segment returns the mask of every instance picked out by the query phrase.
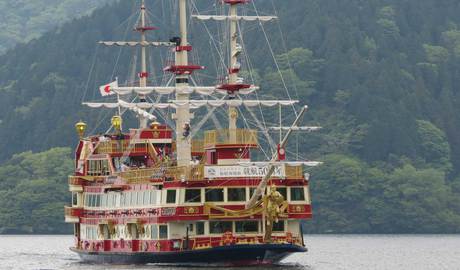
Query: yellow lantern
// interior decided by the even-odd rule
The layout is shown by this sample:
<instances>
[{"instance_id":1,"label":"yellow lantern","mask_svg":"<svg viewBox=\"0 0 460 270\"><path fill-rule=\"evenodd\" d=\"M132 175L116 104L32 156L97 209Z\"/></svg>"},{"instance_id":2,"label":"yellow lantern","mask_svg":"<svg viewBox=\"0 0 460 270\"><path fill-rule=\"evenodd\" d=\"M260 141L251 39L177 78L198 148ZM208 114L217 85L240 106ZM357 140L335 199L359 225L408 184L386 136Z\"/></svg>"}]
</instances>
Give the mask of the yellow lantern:
<instances>
[{"instance_id":1,"label":"yellow lantern","mask_svg":"<svg viewBox=\"0 0 460 270\"><path fill-rule=\"evenodd\" d=\"M150 127L152 128L150 129L156 129L154 130L158 129L158 128L160 124L160 123L156 121L152 123L151 123Z\"/></svg>"},{"instance_id":2,"label":"yellow lantern","mask_svg":"<svg viewBox=\"0 0 460 270\"><path fill-rule=\"evenodd\" d=\"M122 118L120 116L116 115L112 117L111 122L112 125L117 132L121 132L122 122Z\"/></svg>"},{"instance_id":3,"label":"yellow lantern","mask_svg":"<svg viewBox=\"0 0 460 270\"><path fill-rule=\"evenodd\" d=\"M85 122L80 121L79 122L75 124L75 127L76 131L80 138L83 138L83 136L85 132L87 126Z\"/></svg>"}]
</instances>

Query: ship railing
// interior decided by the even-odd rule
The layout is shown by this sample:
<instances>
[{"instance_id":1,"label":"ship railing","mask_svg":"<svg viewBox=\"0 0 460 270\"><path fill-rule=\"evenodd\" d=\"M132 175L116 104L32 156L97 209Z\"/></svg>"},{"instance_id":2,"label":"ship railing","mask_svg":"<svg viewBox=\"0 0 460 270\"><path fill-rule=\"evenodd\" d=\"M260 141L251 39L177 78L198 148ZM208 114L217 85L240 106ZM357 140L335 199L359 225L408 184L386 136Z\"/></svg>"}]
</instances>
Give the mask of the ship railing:
<instances>
[{"instance_id":1,"label":"ship railing","mask_svg":"<svg viewBox=\"0 0 460 270\"><path fill-rule=\"evenodd\" d=\"M258 145L257 130L245 129L234 129L236 130L228 129L221 129L219 130L212 130L204 132L204 146L210 146L218 144L232 144L253 145ZM231 140L230 136L231 132L235 134L235 139Z\"/></svg>"},{"instance_id":2,"label":"ship railing","mask_svg":"<svg viewBox=\"0 0 460 270\"><path fill-rule=\"evenodd\" d=\"M193 139L195 140L192 140L191 148L191 152L194 153L203 153L204 151L204 140L199 140Z\"/></svg>"},{"instance_id":3,"label":"ship railing","mask_svg":"<svg viewBox=\"0 0 460 270\"><path fill-rule=\"evenodd\" d=\"M185 166L178 166L174 167L164 168L163 169L165 180L174 181L180 180L181 181L190 181L203 180L204 174L204 165L200 164L192 166L189 167ZM160 170L163 168L159 168Z\"/></svg>"},{"instance_id":4,"label":"ship railing","mask_svg":"<svg viewBox=\"0 0 460 270\"><path fill-rule=\"evenodd\" d=\"M83 208L81 207L77 207L65 206L64 208L64 212L65 216L70 217L78 217L82 216L83 210Z\"/></svg>"},{"instance_id":5,"label":"ship railing","mask_svg":"<svg viewBox=\"0 0 460 270\"><path fill-rule=\"evenodd\" d=\"M138 183L147 181L153 178L155 178L155 174L158 170L155 168L140 168L138 169L131 169L127 171L121 172L119 174L120 177L124 179L129 183Z\"/></svg>"},{"instance_id":6,"label":"ship railing","mask_svg":"<svg viewBox=\"0 0 460 270\"><path fill-rule=\"evenodd\" d=\"M131 145L129 140L112 140L114 141L99 142L95 152L97 154L105 154L118 153L122 153L128 150L132 153L144 153L148 151L148 143L146 142L137 142L133 145Z\"/></svg>"},{"instance_id":7,"label":"ship railing","mask_svg":"<svg viewBox=\"0 0 460 270\"><path fill-rule=\"evenodd\" d=\"M78 186L82 186L84 182L84 181L81 177L77 176L69 176L68 179L68 184L71 185Z\"/></svg>"},{"instance_id":8,"label":"ship railing","mask_svg":"<svg viewBox=\"0 0 460 270\"><path fill-rule=\"evenodd\" d=\"M179 180L184 181L203 180L204 174L204 165L200 164L194 166L186 167L187 166L181 167L175 166L171 167L165 166L160 166L156 168L146 168L132 169L123 172L119 172L118 175L129 183L140 183L148 181L154 179L163 179L167 181L177 181Z\"/></svg>"},{"instance_id":9,"label":"ship railing","mask_svg":"<svg viewBox=\"0 0 460 270\"><path fill-rule=\"evenodd\" d=\"M189 167L183 166L174 166L170 167L166 166L162 166L155 168L146 168L132 169L119 173L119 176L125 180L130 183L136 183L143 182L147 181L151 179L163 179L167 181L195 181L204 179L204 172L205 164L197 164ZM303 179L303 169L301 165L297 166L291 166L285 165L285 178L290 179ZM79 177L69 177L69 184L74 183L80 183L80 180L76 179Z\"/></svg>"},{"instance_id":10,"label":"ship railing","mask_svg":"<svg viewBox=\"0 0 460 270\"><path fill-rule=\"evenodd\" d=\"M192 139L191 142L191 152L194 153L204 153L205 149L204 151L205 145L204 140L200 139ZM172 151L175 152L177 151L177 146L175 140L172 144Z\"/></svg>"},{"instance_id":11,"label":"ship railing","mask_svg":"<svg viewBox=\"0 0 460 270\"><path fill-rule=\"evenodd\" d=\"M287 179L302 179L304 178L303 171L303 166L301 165L292 166L288 165L285 165L285 174Z\"/></svg>"},{"instance_id":12,"label":"ship railing","mask_svg":"<svg viewBox=\"0 0 460 270\"><path fill-rule=\"evenodd\" d=\"M85 175L83 176L68 176L68 184L71 185L75 185L80 186L78 185L83 185L85 181L94 182L103 182L107 177L111 177L109 176L89 175Z\"/></svg>"}]
</instances>

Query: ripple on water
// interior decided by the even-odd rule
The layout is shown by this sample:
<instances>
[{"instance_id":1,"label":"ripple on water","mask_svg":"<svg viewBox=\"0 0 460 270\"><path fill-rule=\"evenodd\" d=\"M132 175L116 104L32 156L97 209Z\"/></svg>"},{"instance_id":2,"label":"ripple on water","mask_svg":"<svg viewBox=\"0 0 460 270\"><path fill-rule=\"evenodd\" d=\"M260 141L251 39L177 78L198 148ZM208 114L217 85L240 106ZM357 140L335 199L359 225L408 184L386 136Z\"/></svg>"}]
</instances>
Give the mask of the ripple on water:
<instances>
[{"instance_id":1,"label":"ripple on water","mask_svg":"<svg viewBox=\"0 0 460 270\"><path fill-rule=\"evenodd\" d=\"M267 269L280 270L368 270L404 270L408 269L427 270L460 270L460 235L428 235L424 236L390 235L373 236L369 235L349 235L345 236L331 235L322 236L318 235L305 236L305 240L309 249L308 253L293 255L279 265L259 267L225 268L232 270L263 270ZM0 236L0 270L59 270L63 269L78 270L104 270L108 269L121 270L147 269L168 270L195 270L203 269L203 267L189 266L180 267L168 265L98 265L82 263L76 254L72 253L68 248L73 242L72 236ZM206 266L205 269L216 269L211 266Z\"/></svg>"}]
</instances>

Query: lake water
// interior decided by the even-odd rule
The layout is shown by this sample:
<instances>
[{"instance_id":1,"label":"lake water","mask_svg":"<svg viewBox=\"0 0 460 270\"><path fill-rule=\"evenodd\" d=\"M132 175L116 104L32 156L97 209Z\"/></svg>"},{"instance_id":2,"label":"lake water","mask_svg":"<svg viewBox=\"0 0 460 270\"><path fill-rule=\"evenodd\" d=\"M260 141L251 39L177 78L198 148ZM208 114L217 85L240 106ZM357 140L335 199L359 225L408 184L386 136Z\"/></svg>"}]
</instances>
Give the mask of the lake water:
<instances>
[{"instance_id":1,"label":"lake water","mask_svg":"<svg viewBox=\"0 0 460 270\"><path fill-rule=\"evenodd\" d=\"M443 269L460 270L460 235L428 235L423 236L389 235L382 236L368 235L348 235L344 236L334 235L306 235L305 240L309 249L308 253L294 255L285 260L281 266L269 267L275 270L291 269L296 270L329 270L348 269L353 270L386 269L393 270L406 269L423 270L427 269L439 270ZM117 270L132 269L149 269L164 270L203 269L199 268L145 265L147 266L136 266L90 265L81 263L76 255L69 251L68 247L73 243L72 237L68 236L0 236L0 270L19 269L48 270L52 269L93 270L113 269ZM267 267L252 267L248 269L258 270L267 269ZM205 267L210 270L214 268Z\"/></svg>"}]
</instances>

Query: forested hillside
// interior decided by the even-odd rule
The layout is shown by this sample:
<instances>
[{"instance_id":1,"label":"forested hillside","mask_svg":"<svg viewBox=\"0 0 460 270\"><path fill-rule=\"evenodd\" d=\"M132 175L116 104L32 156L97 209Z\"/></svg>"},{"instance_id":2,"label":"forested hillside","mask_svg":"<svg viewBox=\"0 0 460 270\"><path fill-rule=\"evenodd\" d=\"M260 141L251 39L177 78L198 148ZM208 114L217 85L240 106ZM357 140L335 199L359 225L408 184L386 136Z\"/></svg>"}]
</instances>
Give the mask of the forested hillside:
<instances>
[{"instance_id":1,"label":"forested hillside","mask_svg":"<svg viewBox=\"0 0 460 270\"><path fill-rule=\"evenodd\" d=\"M456 1L422 0L347 0L287 0L273 2L281 19L280 26L285 42L281 42L278 25L268 26L267 32L271 34L272 45L279 62L279 66L293 95L311 107L306 122L323 125L324 129L320 132L297 137L301 155L325 161L324 165L312 171L312 195L315 218L304 228L310 232L363 232L367 233L426 232L460 232L460 102L459 98L460 68L460 3ZM121 36L119 26L130 14L132 3L122 1L102 10L98 10L91 16L76 20L25 45L21 45L0 58L0 159L10 166L16 162L13 154L28 151L45 151L52 147L74 145L76 138L73 129L73 124L81 118L88 120L90 129L103 119L101 114L93 113L79 105L86 86L93 59L96 41ZM258 48L261 35L254 35L246 38L258 80L265 95L278 95L283 86L266 50ZM98 58L98 82L92 82L90 91L95 93L97 84L107 82L111 77L115 56L107 51L100 51ZM272 1L256 1L266 13L273 13ZM0 181L13 180L0 173ZM63 176L60 185L65 186L67 181ZM175 32L168 29L167 34L171 36ZM0 200L0 212L5 208Z\"/></svg>"},{"instance_id":2,"label":"forested hillside","mask_svg":"<svg viewBox=\"0 0 460 270\"><path fill-rule=\"evenodd\" d=\"M26 152L15 155L7 162L0 166L0 234L7 233L39 233L44 234L63 233L69 231L69 227L65 225L64 221L62 217L63 205L69 203L68 193L68 189L64 183L69 171L73 169L73 162L71 158L71 152L70 148L55 148L46 152L35 154L31 152Z\"/></svg>"},{"instance_id":3,"label":"forested hillside","mask_svg":"<svg viewBox=\"0 0 460 270\"><path fill-rule=\"evenodd\" d=\"M18 43L24 43L38 37L43 33L59 25L68 20L88 14L96 8L109 0L36 0L32 1L22 0L0 0L0 54L1 54Z\"/></svg>"}]
</instances>

